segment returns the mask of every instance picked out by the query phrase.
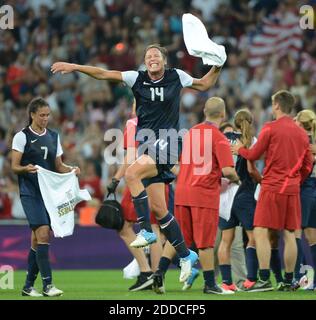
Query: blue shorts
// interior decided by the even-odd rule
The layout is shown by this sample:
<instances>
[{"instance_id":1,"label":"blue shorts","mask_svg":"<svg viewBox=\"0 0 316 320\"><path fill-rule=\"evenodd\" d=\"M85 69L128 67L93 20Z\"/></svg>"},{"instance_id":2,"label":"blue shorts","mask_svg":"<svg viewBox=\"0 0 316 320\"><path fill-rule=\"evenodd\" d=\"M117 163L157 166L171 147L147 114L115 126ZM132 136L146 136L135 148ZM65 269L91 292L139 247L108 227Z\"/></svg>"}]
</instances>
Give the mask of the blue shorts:
<instances>
[{"instance_id":1,"label":"blue shorts","mask_svg":"<svg viewBox=\"0 0 316 320\"><path fill-rule=\"evenodd\" d=\"M170 170L166 170L164 171L157 174L159 175L154 176L154 177L142 179L142 182L145 188L154 183L163 183L168 184L172 182L175 178L175 176Z\"/></svg>"},{"instance_id":2,"label":"blue shorts","mask_svg":"<svg viewBox=\"0 0 316 320\"><path fill-rule=\"evenodd\" d=\"M302 221L301 223L302 229L307 228L316 228L316 191L315 186L311 187L311 186L304 187L304 184L301 189L300 197L301 199L301 205Z\"/></svg>"},{"instance_id":3,"label":"blue shorts","mask_svg":"<svg viewBox=\"0 0 316 320\"><path fill-rule=\"evenodd\" d=\"M41 196L42 195L35 196L37 197L31 196L21 195L21 202L28 221L31 229L35 229L42 225L49 225L50 227L50 219L45 207L43 200Z\"/></svg>"},{"instance_id":4,"label":"blue shorts","mask_svg":"<svg viewBox=\"0 0 316 320\"><path fill-rule=\"evenodd\" d=\"M229 229L234 228L240 225L246 230L253 231L254 212L255 214L256 203L253 192L244 192L237 194L234 199L231 211L231 218L227 221L220 217L219 222L219 227L221 230L225 230Z\"/></svg>"},{"instance_id":5,"label":"blue shorts","mask_svg":"<svg viewBox=\"0 0 316 320\"><path fill-rule=\"evenodd\" d=\"M152 140L141 143L138 147L138 155L146 154L150 156L155 162L157 167L158 175L164 171L169 171L176 163L177 165L182 149L182 141L180 137L176 141L173 139L168 139L160 139L152 141Z\"/></svg>"}]
</instances>

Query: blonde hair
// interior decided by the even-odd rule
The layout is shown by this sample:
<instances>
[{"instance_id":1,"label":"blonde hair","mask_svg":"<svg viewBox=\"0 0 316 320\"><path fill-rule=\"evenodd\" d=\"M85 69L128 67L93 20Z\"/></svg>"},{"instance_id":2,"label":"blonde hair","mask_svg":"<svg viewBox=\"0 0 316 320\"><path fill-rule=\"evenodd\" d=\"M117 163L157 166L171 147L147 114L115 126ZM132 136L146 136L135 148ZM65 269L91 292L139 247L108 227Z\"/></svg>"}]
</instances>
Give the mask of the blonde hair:
<instances>
[{"instance_id":1,"label":"blonde hair","mask_svg":"<svg viewBox=\"0 0 316 320\"><path fill-rule=\"evenodd\" d=\"M298 121L306 131L311 133L312 138L312 142L315 143L316 137L316 117L315 113L311 110L303 110L299 112L296 117L296 121Z\"/></svg>"},{"instance_id":2,"label":"blonde hair","mask_svg":"<svg viewBox=\"0 0 316 320\"><path fill-rule=\"evenodd\" d=\"M241 138L241 142L248 148L251 146L254 134L252 133L254 132L252 124L253 122L253 117L249 110L245 108L238 111L237 111L234 117L234 124L236 128L240 130L242 134Z\"/></svg>"}]
</instances>

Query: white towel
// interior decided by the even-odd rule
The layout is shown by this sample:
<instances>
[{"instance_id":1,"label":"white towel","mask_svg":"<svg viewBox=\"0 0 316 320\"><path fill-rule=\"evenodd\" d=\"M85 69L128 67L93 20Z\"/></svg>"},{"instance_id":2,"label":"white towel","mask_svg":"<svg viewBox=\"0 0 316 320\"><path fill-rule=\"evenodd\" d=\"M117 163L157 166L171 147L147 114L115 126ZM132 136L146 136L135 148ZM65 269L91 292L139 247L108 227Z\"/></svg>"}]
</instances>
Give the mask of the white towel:
<instances>
[{"instance_id":1,"label":"white towel","mask_svg":"<svg viewBox=\"0 0 316 320\"><path fill-rule=\"evenodd\" d=\"M203 64L221 66L225 63L227 57L226 54L224 45L219 45L212 41L208 36L207 31L204 25L198 18L191 14L187 13L182 16L184 42L189 53L191 55L202 58Z\"/></svg>"},{"instance_id":2,"label":"white towel","mask_svg":"<svg viewBox=\"0 0 316 320\"><path fill-rule=\"evenodd\" d=\"M74 226L74 208L76 204L84 200L91 200L91 197L88 191L84 189L83 190L79 189L79 183L74 171L62 174L47 170L37 165L38 171L37 171L39 186L43 200L51 221L51 226L55 237L65 237L73 234Z\"/></svg>"},{"instance_id":3,"label":"white towel","mask_svg":"<svg viewBox=\"0 0 316 320\"><path fill-rule=\"evenodd\" d=\"M227 221L230 219L231 215L231 210L234 199L234 198L239 187L237 184L231 183L229 184L225 181L228 179L222 178L222 188L220 196L220 201L219 216Z\"/></svg>"},{"instance_id":4,"label":"white towel","mask_svg":"<svg viewBox=\"0 0 316 320\"><path fill-rule=\"evenodd\" d=\"M131 279L136 278L140 273L140 269L137 260L134 258L123 270L123 278L126 279Z\"/></svg>"}]
</instances>

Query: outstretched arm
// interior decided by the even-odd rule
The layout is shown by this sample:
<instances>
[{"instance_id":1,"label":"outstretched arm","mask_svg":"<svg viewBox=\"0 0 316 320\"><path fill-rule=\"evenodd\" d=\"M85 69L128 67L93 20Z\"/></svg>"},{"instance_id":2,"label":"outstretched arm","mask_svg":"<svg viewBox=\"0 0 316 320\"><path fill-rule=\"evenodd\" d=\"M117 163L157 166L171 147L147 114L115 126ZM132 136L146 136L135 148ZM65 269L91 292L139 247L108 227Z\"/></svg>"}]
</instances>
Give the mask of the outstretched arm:
<instances>
[{"instance_id":1,"label":"outstretched arm","mask_svg":"<svg viewBox=\"0 0 316 320\"><path fill-rule=\"evenodd\" d=\"M116 71L106 70L102 68L92 66L80 65L71 63L63 62L57 62L52 65L51 70L54 73L61 72L61 74L65 74L76 71L86 74L96 79L101 80L119 81L123 81L122 78L122 74L120 71Z\"/></svg>"},{"instance_id":2,"label":"outstretched arm","mask_svg":"<svg viewBox=\"0 0 316 320\"><path fill-rule=\"evenodd\" d=\"M210 71L206 74L200 79L193 78L193 84L192 82L191 88L201 91L205 91L209 89L213 86L214 86L219 76L221 69L221 67L215 66L213 66Z\"/></svg>"}]
</instances>

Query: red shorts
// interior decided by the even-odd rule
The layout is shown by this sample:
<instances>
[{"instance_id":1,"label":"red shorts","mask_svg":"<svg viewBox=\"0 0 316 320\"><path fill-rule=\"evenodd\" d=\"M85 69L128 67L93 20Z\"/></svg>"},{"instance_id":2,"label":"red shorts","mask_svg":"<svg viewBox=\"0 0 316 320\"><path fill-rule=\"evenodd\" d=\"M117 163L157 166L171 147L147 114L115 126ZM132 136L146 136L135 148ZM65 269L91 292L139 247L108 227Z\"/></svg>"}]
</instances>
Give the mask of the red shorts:
<instances>
[{"instance_id":1,"label":"red shorts","mask_svg":"<svg viewBox=\"0 0 316 320\"><path fill-rule=\"evenodd\" d=\"M301 225L301 213L300 194L290 195L282 194L261 190L259 196L256 207L254 221L254 226L280 230L291 230L300 229Z\"/></svg>"},{"instance_id":2,"label":"red shorts","mask_svg":"<svg viewBox=\"0 0 316 320\"><path fill-rule=\"evenodd\" d=\"M123 211L124 219L127 221L133 222L137 222L137 216L132 199L131 193L130 192L127 186L124 190L121 202L121 206ZM158 222L153 213L151 211L150 216L150 220L151 224L158 224ZM169 195L169 188L167 184L166 185L166 190L165 194L166 198L166 202L168 203Z\"/></svg>"},{"instance_id":3,"label":"red shorts","mask_svg":"<svg viewBox=\"0 0 316 320\"><path fill-rule=\"evenodd\" d=\"M175 207L175 217L179 224L185 240L187 246L191 248L193 241L198 249L202 249L212 247L214 247L218 225L219 219L219 215L218 210L213 209L209 208L193 207L177 205Z\"/></svg>"}]
</instances>

